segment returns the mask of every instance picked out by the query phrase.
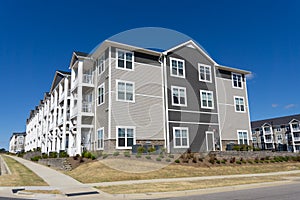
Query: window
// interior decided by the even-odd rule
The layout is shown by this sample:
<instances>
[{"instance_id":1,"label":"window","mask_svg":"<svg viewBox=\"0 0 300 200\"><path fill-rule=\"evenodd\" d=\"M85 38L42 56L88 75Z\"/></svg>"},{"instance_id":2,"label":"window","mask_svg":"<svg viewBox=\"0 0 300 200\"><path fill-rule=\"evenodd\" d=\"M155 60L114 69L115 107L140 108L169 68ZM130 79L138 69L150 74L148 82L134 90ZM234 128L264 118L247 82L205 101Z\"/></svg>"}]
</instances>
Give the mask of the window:
<instances>
[{"instance_id":1,"label":"window","mask_svg":"<svg viewBox=\"0 0 300 200\"><path fill-rule=\"evenodd\" d=\"M199 80L201 81L208 82L212 82L211 77L211 66L198 63L200 64L198 64Z\"/></svg>"},{"instance_id":2,"label":"window","mask_svg":"<svg viewBox=\"0 0 300 200\"><path fill-rule=\"evenodd\" d=\"M187 148L189 147L188 134L188 128L186 127L173 127L173 134L174 148Z\"/></svg>"},{"instance_id":3,"label":"window","mask_svg":"<svg viewBox=\"0 0 300 200\"><path fill-rule=\"evenodd\" d=\"M97 59L97 63L98 73L99 75L103 73L105 69L105 55L104 54Z\"/></svg>"},{"instance_id":4,"label":"window","mask_svg":"<svg viewBox=\"0 0 300 200\"><path fill-rule=\"evenodd\" d=\"M233 85L234 88L243 88L242 81L242 76L243 75L239 74L232 73L232 77Z\"/></svg>"},{"instance_id":5,"label":"window","mask_svg":"<svg viewBox=\"0 0 300 200\"><path fill-rule=\"evenodd\" d=\"M102 84L98 87L98 105L102 105L104 103L105 99L105 84L104 83Z\"/></svg>"},{"instance_id":6,"label":"window","mask_svg":"<svg viewBox=\"0 0 300 200\"><path fill-rule=\"evenodd\" d=\"M97 135L97 149L103 149L104 145L104 128L100 128L99 130L98 128Z\"/></svg>"},{"instance_id":7,"label":"window","mask_svg":"<svg viewBox=\"0 0 300 200\"><path fill-rule=\"evenodd\" d=\"M258 142L257 141L257 138L255 137L252 138L254 143Z\"/></svg>"},{"instance_id":8,"label":"window","mask_svg":"<svg viewBox=\"0 0 300 200\"><path fill-rule=\"evenodd\" d=\"M130 52L121 50L117 50L117 68L124 69L133 70L133 52Z\"/></svg>"},{"instance_id":9,"label":"window","mask_svg":"<svg viewBox=\"0 0 300 200\"><path fill-rule=\"evenodd\" d=\"M117 100L119 101L134 102L135 98L134 91L134 83L132 82L125 81L121 81L117 80Z\"/></svg>"},{"instance_id":10,"label":"window","mask_svg":"<svg viewBox=\"0 0 300 200\"><path fill-rule=\"evenodd\" d=\"M120 148L132 148L132 147L135 143L135 138L134 140L135 132L135 128L133 127L117 127L117 147Z\"/></svg>"},{"instance_id":11,"label":"window","mask_svg":"<svg viewBox=\"0 0 300 200\"><path fill-rule=\"evenodd\" d=\"M279 132L281 131L281 128L277 128L276 131Z\"/></svg>"},{"instance_id":12,"label":"window","mask_svg":"<svg viewBox=\"0 0 300 200\"><path fill-rule=\"evenodd\" d=\"M214 108L213 97L213 93L212 91L200 90L201 106L201 108L212 109Z\"/></svg>"},{"instance_id":13,"label":"window","mask_svg":"<svg viewBox=\"0 0 300 200\"><path fill-rule=\"evenodd\" d=\"M184 78L185 78L185 64L184 60L174 58L170 58L170 72L171 76L179 77Z\"/></svg>"},{"instance_id":14,"label":"window","mask_svg":"<svg viewBox=\"0 0 300 200\"><path fill-rule=\"evenodd\" d=\"M183 87L171 86L172 94L172 105L177 106L185 106L187 105L186 96L186 88Z\"/></svg>"},{"instance_id":15,"label":"window","mask_svg":"<svg viewBox=\"0 0 300 200\"><path fill-rule=\"evenodd\" d=\"M271 132L271 130L269 126L265 126L267 127L264 127L265 132L267 132L267 133Z\"/></svg>"},{"instance_id":16,"label":"window","mask_svg":"<svg viewBox=\"0 0 300 200\"><path fill-rule=\"evenodd\" d=\"M238 131L238 140L239 144L248 144L248 140L247 131Z\"/></svg>"},{"instance_id":17,"label":"window","mask_svg":"<svg viewBox=\"0 0 300 200\"><path fill-rule=\"evenodd\" d=\"M278 135L277 136L277 140L278 142L282 142L282 135L280 134Z\"/></svg>"},{"instance_id":18,"label":"window","mask_svg":"<svg viewBox=\"0 0 300 200\"><path fill-rule=\"evenodd\" d=\"M243 97L234 97L235 101L235 111L238 112L245 112L245 108L244 99Z\"/></svg>"}]
</instances>

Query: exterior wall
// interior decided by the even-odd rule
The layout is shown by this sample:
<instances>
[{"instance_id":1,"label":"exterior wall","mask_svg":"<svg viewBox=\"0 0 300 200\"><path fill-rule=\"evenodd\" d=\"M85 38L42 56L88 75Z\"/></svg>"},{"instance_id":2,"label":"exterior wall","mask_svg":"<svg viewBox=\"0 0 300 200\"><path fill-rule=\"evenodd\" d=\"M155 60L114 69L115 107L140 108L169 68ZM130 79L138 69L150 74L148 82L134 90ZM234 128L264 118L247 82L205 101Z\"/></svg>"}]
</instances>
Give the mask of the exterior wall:
<instances>
[{"instance_id":1,"label":"exterior wall","mask_svg":"<svg viewBox=\"0 0 300 200\"><path fill-rule=\"evenodd\" d=\"M216 81L217 88L220 123L220 129L222 136L222 140L236 143L238 140L238 135L237 130L246 130L248 133L248 140L251 141L251 131L249 115L249 108L247 96L246 85L245 79L243 74L243 83L242 81L243 89L237 88L233 88L232 83L231 72L217 69L216 72L217 72ZM245 105L245 112L236 112L235 109L234 97L236 96L243 97ZM223 149L227 144L223 145ZM250 144L250 142L247 143Z\"/></svg>"},{"instance_id":2,"label":"exterior wall","mask_svg":"<svg viewBox=\"0 0 300 200\"><path fill-rule=\"evenodd\" d=\"M116 49L112 47L111 70L111 129L110 138L115 140L117 132L116 127L119 126L135 126L136 140L159 140L164 139L164 127L163 102L162 69L157 58L148 57L134 52L134 70L130 71L116 68ZM125 102L117 101L116 92L116 81L119 80L134 82L135 92L135 102Z\"/></svg>"},{"instance_id":3,"label":"exterior wall","mask_svg":"<svg viewBox=\"0 0 300 200\"><path fill-rule=\"evenodd\" d=\"M16 153L24 151L25 137L25 133L23 134L13 134L10 140L9 147L9 152L12 153Z\"/></svg>"},{"instance_id":4,"label":"exterior wall","mask_svg":"<svg viewBox=\"0 0 300 200\"><path fill-rule=\"evenodd\" d=\"M166 62L167 86L168 87L167 96L169 127L169 139L170 151L175 152L186 151L186 148L174 148L173 133L173 127L188 127L189 131L189 145L192 151L197 152L204 152L208 150L206 146L206 131L210 131L214 133L214 138L213 145L217 150L219 139L218 110L217 103L217 93L215 83L214 65L197 50L189 47L182 47L170 53L166 57ZM171 87L173 86L186 87L187 106L172 106L172 94ZM177 58L185 61L185 78L180 78L171 76L170 58ZM200 90L206 90L213 92L214 109L207 109L201 108ZM198 63L205 64L211 66L211 83L199 81Z\"/></svg>"}]
</instances>

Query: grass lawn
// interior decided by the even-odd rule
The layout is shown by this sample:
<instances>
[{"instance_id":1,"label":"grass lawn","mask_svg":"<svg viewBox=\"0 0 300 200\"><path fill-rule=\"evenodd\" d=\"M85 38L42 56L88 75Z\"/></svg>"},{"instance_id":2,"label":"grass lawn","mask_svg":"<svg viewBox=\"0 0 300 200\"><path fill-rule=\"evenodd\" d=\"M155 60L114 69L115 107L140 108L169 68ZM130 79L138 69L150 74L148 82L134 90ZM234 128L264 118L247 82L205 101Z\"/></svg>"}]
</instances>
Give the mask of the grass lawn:
<instances>
[{"instance_id":1,"label":"grass lawn","mask_svg":"<svg viewBox=\"0 0 300 200\"><path fill-rule=\"evenodd\" d=\"M88 163L81 165L73 170L65 173L83 183L111 182L112 181L135 180L169 178L189 177L204 176L224 175L239 174L247 174L262 173L283 171L298 170L300 169L300 163L278 163L248 164L224 166L220 165L216 165L208 167L203 167L187 166L176 164L171 164L163 168L153 171L141 173L132 173L118 170L108 167L109 163L103 164L104 159L103 161L97 161ZM133 161L128 160L129 164L122 160L122 165L138 169L141 163ZM144 161L141 167L144 167L145 163ZM147 165L151 165L150 161Z\"/></svg>"},{"instance_id":2,"label":"grass lawn","mask_svg":"<svg viewBox=\"0 0 300 200\"><path fill-rule=\"evenodd\" d=\"M13 159L8 157L4 155L2 155L3 160L4 159L8 166L12 174L10 175L4 175L0 176L0 186L47 186L47 183L45 182L38 176L30 170L23 165Z\"/></svg>"},{"instance_id":3,"label":"grass lawn","mask_svg":"<svg viewBox=\"0 0 300 200\"><path fill-rule=\"evenodd\" d=\"M133 194L137 193L158 192L164 192L177 191L190 190L210 188L217 187L232 186L236 185L249 184L265 182L269 182L280 181L284 178L277 176L267 176L265 177L231 178L226 179L222 179L191 181L171 182L153 183L137 184L123 185L109 186L95 187L99 189L104 192L112 194Z\"/></svg>"}]
</instances>

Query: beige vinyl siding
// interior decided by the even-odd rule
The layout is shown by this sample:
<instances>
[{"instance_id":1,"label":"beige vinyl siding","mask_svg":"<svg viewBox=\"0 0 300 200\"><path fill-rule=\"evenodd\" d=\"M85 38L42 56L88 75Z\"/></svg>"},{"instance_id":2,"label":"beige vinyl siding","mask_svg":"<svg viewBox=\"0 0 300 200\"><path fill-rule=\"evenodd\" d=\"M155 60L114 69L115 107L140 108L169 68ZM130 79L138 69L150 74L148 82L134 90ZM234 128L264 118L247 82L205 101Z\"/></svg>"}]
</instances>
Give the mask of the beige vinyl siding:
<instances>
[{"instance_id":1,"label":"beige vinyl siding","mask_svg":"<svg viewBox=\"0 0 300 200\"><path fill-rule=\"evenodd\" d=\"M164 139L163 108L163 92L161 70L162 70L160 66L152 66L148 64L134 63L134 71L123 70L116 68L116 60L112 57L111 68L112 66L111 85L112 103L111 108L112 112L111 127L111 134L112 138L116 138L116 126L136 126L136 139ZM135 86L135 102L132 103L116 101L116 80L121 80L134 82Z\"/></svg>"}]
</instances>

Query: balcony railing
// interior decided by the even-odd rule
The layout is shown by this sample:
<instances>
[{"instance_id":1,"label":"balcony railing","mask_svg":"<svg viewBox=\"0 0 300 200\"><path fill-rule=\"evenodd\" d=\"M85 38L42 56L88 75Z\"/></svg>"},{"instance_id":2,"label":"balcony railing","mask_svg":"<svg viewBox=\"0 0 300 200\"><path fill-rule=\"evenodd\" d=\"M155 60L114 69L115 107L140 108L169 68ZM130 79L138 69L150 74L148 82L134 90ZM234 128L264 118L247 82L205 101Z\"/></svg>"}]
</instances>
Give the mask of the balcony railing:
<instances>
[{"instance_id":1,"label":"balcony railing","mask_svg":"<svg viewBox=\"0 0 300 200\"><path fill-rule=\"evenodd\" d=\"M300 141L300 136L296 136L295 138L294 136L294 141Z\"/></svg>"},{"instance_id":2,"label":"balcony railing","mask_svg":"<svg viewBox=\"0 0 300 200\"><path fill-rule=\"evenodd\" d=\"M266 139L265 142L268 143L272 143L273 142L272 139Z\"/></svg>"},{"instance_id":3,"label":"balcony railing","mask_svg":"<svg viewBox=\"0 0 300 200\"><path fill-rule=\"evenodd\" d=\"M92 84L93 84L93 75L87 74L83 74L83 81L82 79L83 83Z\"/></svg>"},{"instance_id":4,"label":"balcony railing","mask_svg":"<svg viewBox=\"0 0 300 200\"><path fill-rule=\"evenodd\" d=\"M92 103L88 103L84 102L82 104L82 112L86 112L91 113L92 111Z\"/></svg>"},{"instance_id":5,"label":"balcony railing","mask_svg":"<svg viewBox=\"0 0 300 200\"><path fill-rule=\"evenodd\" d=\"M292 128L293 132L299 132L300 130L300 128L298 127L294 127Z\"/></svg>"}]
</instances>

